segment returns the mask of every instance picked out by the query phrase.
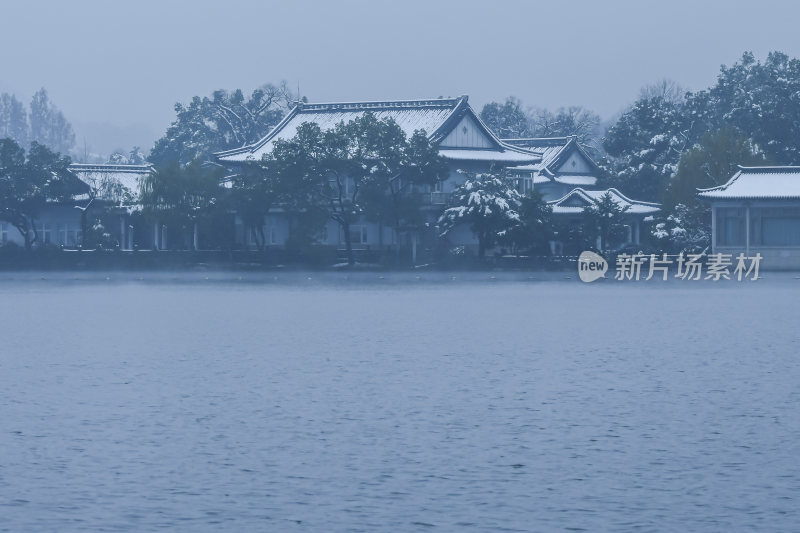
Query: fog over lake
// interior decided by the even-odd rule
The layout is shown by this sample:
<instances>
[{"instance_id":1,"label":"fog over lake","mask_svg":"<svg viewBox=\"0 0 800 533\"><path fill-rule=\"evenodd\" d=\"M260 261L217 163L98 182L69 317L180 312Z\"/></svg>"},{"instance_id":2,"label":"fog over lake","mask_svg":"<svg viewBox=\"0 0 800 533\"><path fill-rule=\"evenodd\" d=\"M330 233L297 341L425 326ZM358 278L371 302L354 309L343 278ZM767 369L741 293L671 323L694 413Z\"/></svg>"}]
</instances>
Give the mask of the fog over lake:
<instances>
[{"instance_id":1,"label":"fog over lake","mask_svg":"<svg viewBox=\"0 0 800 533\"><path fill-rule=\"evenodd\" d=\"M562 274L371 274L255 274L1 273L0 282L2 345L0 356L0 531L380 531L793 531L800 520L796 499L800 485L800 369L797 322L799 278L771 273L758 282L599 282L587 286Z\"/></svg>"}]
</instances>

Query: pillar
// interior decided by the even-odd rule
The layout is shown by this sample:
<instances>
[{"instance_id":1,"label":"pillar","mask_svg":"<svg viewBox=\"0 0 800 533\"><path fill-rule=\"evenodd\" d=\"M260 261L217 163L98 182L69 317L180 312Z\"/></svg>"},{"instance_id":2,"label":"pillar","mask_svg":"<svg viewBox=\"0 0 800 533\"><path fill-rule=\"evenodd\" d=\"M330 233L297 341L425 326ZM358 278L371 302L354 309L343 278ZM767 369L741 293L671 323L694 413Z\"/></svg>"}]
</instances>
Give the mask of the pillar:
<instances>
[{"instance_id":1,"label":"pillar","mask_svg":"<svg viewBox=\"0 0 800 533\"><path fill-rule=\"evenodd\" d=\"M746 229L745 227L746 232L745 237L745 255L749 257L750 255L750 207L748 204L745 208L745 221Z\"/></svg>"},{"instance_id":2,"label":"pillar","mask_svg":"<svg viewBox=\"0 0 800 533\"><path fill-rule=\"evenodd\" d=\"M711 213L711 228L712 234L711 239L712 249L712 253L716 253L717 243L716 244L717 238L717 210L712 204Z\"/></svg>"},{"instance_id":3,"label":"pillar","mask_svg":"<svg viewBox=\"0 0 800 533\"><path fill-rule=\"evenodd\" d=\"M122 250L126 249L126 241L127 243L126 234L126 228L125 219L124 215L120 215L120 237L119 241L120 245L120 249Z\"/></svg>"}]
</instances>

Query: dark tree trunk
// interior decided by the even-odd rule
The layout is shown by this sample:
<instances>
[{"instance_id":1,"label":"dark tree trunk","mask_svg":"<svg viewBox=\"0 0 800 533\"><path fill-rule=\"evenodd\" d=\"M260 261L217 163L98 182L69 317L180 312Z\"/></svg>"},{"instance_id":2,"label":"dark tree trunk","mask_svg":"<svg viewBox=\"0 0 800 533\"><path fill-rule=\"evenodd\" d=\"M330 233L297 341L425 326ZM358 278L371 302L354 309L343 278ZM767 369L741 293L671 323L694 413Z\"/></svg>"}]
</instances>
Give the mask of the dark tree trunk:
<instances>
[{"instance_id":1,"label":"dark tree trunk","mask_svg":"<svg viewBox=\"0 0 800 533\"><path fill-rule=\"evenodd\" d=\"M342 223L342 228L344 233L346 250L347 258L348 265L352 266L355 264L352 245L350 231L350 221L345 219Z\"/></svg>"}]
</instances>

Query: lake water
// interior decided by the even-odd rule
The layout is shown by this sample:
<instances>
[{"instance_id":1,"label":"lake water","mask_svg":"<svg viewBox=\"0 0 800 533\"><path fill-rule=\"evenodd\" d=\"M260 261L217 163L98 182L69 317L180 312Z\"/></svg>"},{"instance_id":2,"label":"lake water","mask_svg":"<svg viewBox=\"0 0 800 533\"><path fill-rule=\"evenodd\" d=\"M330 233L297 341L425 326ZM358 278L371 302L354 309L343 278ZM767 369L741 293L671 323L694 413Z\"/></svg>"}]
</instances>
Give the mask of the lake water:
<instances>
[{"instance_id":1,"label":"lake water","mask_svg":"<svg viewBox=\"0 0 800 533\"><path fill-rule=\"evenodd\" d=\"M758 282L581 283L562 275L496 274L356 274L1 274L0 279L0 525L1 531L353 531L376 532L421 531L797 531L800 523L800 299L800 278L770 273Z\"/></svg>"}]
</instances>

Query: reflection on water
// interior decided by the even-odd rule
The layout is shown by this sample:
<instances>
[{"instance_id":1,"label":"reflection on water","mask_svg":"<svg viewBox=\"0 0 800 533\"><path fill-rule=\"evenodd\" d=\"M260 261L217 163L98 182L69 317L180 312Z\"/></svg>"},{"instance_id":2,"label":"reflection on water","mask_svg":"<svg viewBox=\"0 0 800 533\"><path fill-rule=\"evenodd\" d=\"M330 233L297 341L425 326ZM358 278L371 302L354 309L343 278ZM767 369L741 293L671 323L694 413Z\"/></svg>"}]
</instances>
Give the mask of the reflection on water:
<instances>
[{"instance_id":1,"label":"reflection on water","mask_svg":"<svg viewBox=\"0 0 800 533\"><path fill-rule=\"evenodd\" d=\"M562 530L665 531L795 530L799 519L795 499L800 487L800 362L797 357L798 279L774 274L754 284L581 284L561 274L386 274L38 274L1 273L0 314L0 531L152 530L160 527L181 531L532 531Z\"/></svg>"}]
</instances>

